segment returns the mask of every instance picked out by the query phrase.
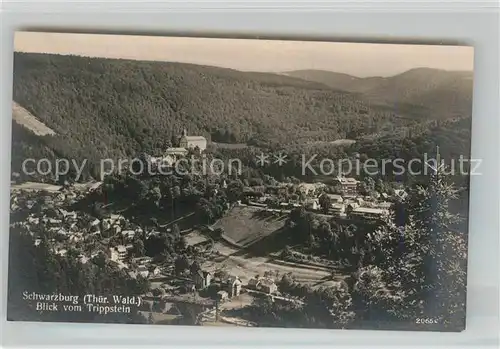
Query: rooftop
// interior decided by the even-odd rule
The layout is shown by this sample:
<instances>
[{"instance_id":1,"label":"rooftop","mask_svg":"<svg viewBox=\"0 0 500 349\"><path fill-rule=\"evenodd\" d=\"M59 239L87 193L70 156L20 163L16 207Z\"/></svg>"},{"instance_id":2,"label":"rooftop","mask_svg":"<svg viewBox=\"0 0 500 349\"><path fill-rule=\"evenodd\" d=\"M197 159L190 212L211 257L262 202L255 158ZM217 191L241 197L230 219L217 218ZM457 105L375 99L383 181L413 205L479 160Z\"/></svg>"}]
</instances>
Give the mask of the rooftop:
<instances>
[{"instance_id":1,"label":"rooftop","mask_svg":"<svg viewBox=\"0 0 500 349\"><path fill-rule=\"evenodd\" d=\"M381 208L386 209L391 207L392 205L392 203L388 202L381 202L377 204L376 203L377 208Z\"/></svg>"},{"instance_id":2,"label":"rooftop","mask_svg":"<svg viewBox=\"0 0 500 349\"><path fill-rule=\"evenodd\" d=\"M267 278L263 278L261 279L260 280L260 284L266 286L273 286L271 285L275 284L274 280Z\"/></svg>"},{"instance_id":3,"label":"rooftop","mask_svg":"<svg viewBox=\"0 0 500 349\"><path fill-rule=\"evenodd\" d=\"M387 211L386 209L378 208L372 208L362 207L358 207L353 210L353 212L358 213L365 213L378 214L382 214L387 213Z\"/></svg>"},{"instance_id":4,"label":"rooftop","mask_svg":"<svg viewBox=\"0 0 500 349\"><path fill-rule=\"evenodd\" d=\"M237 281L241 283L241 279L240 281L239 277L234 276L230 276L226 281L226 283L228 283L232 284L236 282Z\"/></svg>"},{"instance_id":5,"label":"rooftop","mask_svg":"<svg viewBox=\"0 0 500 349\"><path fill-rule=\"evenodd\" d=\"M360 181L357 181L355 178L337 177L337 180L343 184L356 184Z\"/></svg>"},{"instance_id":6,"label":"rooftop","mask_svg":"<svg viewBox=\"0 0 500 349\"><path fill-rule=\"evenodd\" d=\"M326 194L330 199L338 201L343 199L342 195L336 194Z\"/></svg>"},{"instance_id":7,"label":"rooftop","mask_svg":"<svg viewBox=\"0 0 500 349\"><path fill-rule=\"evenodd\" d=\"M202 136L184 136L182 137L189 141L206 141L206 138Z\"/></svg>"},{"instance_id":8,"label":"rooftop","mask_svg":"<svg viewBox=\"0 0 500 349\"><path fill-rule=\"evenodd\" d=\"M187 149L179 147L175 147L171 148L168 148L165 152L166 155L170 154L183 153L187 153L188 151Z\"/></svg>"}]
</instances>

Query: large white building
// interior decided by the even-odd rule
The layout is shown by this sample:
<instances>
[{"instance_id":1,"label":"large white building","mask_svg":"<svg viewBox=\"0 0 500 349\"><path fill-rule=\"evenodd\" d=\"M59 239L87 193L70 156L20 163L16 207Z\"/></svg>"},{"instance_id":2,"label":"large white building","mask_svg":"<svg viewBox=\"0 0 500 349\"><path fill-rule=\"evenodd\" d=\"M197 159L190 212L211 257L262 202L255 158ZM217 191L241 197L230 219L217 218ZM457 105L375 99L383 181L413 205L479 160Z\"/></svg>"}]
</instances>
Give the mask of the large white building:
<instances>
[{"instance_id":1,"label":"large white building","mask_svg":"<svg viewBox=\"0 0 500 349\"><path fill-rule=\"evenodd\" d=\"M116 247L117 255L119 261L123 261L127 256L127 250L125 246L121 245L120 245Z\"/></svg>"},{"instance_id":2,"label":"large white building","mask_svg":"<svg viewBox=\"0 0 500 349\"><path fill-rule=\"evenodd\" d=\"M353 195L357 194L357 192L359 181L353 178L349 178L338 176L335 181L340 185L343 195Z\"/></svg>"},{"instance_id":3,"label":"large white building","mask_svg":"<svg viewBox=\"0 0 500 349\"><path fill-rule=\"evenodd\" d=\"M191 149L197 147L202 151L206 150L207 145L207 141L205 137L201 136L189 136L188 137L187 132L185 128L179 142L179 146L180 148Z\"/></svg>"}]
</instances>

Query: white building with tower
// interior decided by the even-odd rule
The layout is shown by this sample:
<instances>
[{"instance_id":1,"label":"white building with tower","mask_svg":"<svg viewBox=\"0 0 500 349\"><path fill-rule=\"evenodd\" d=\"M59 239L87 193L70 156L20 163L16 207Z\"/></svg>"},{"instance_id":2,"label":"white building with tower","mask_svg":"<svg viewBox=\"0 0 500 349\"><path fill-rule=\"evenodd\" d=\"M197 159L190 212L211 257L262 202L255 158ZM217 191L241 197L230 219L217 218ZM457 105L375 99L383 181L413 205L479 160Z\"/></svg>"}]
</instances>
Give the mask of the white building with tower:
<instances>
[{"instance_id":1,"label":"white building with tower","mask_svg":"<svg viewBox=\"0 0 500 349\"><path fill-rule=\"evenodd\" d=\"M199 148L202 153L206 148L207 146L207 141L205 137L201 136L189 136L188 137L187 132L185 128L181 137L179 141L179 146L180 148L189 149L193 149L197 147Z\"/></svg>"}]
</instances>

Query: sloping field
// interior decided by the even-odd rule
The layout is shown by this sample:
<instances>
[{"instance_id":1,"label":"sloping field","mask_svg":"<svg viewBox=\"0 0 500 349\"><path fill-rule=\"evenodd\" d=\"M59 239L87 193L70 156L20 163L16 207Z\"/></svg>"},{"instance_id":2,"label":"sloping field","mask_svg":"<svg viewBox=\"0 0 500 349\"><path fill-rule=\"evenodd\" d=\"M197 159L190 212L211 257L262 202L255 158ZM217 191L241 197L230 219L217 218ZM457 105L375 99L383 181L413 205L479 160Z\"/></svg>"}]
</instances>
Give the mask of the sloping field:
<instances>
[{"instance_id":1,"label":"sloping field","mask_svg":"<svg viewBox=\"0 0 500 349\"><path fill-rule=\"evenodd\" d=\"M214 225L215 229L220 228L224 228L224 237L231 242L242 247L246 247L264 237L265 237L282 228L285 222L287 215L276 212L267 212L263 209L258 207L244 206L236 206Z\"/></svg>"},{"instance_id":2,"label":"sloping field","mask_svg":"<svg viewBox=\"0 0 500 349\"><path fill-rule=\"evenodd\" d=\"M15 102L13 102L12 107L12 116L13 120L17 122L20 125L26 128L38 136L55 135L55 132L40 121L33 115L28 111L19 105Z\"/></svg>"}]
</instances>

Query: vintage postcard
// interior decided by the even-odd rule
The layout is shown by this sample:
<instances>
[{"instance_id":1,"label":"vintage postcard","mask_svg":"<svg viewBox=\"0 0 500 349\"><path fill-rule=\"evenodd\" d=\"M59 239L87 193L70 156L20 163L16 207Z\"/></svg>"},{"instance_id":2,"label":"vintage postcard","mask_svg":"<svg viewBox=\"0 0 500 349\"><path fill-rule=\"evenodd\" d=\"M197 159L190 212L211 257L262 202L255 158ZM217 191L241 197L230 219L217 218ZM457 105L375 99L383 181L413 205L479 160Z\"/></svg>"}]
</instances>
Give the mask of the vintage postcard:
<instances>
[{"instance_id":1,"label":"vintage postcard","mask_svg":"<svg viewBox=\"0 0 500 349\"><path fill-rule=\"evenodd\" d=\"M470 158L473 81L473 47L460 46L344 43L301 41L20 32L15 35L12 123L8 320L16 321L78 322L176 325L448 331L465 329L469 177L481 172L481 162Z\"/></svg>"}]
</instances>

